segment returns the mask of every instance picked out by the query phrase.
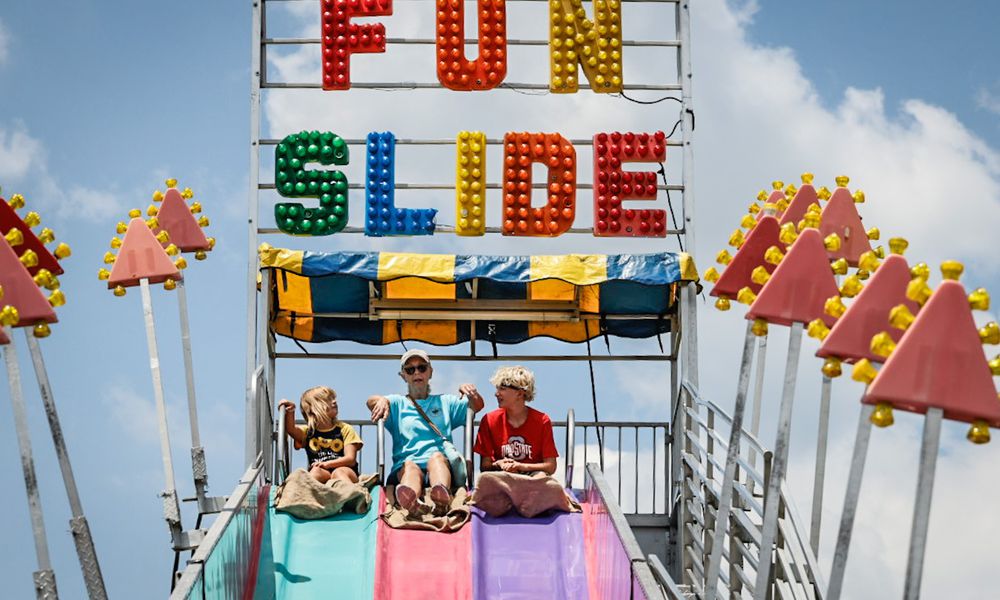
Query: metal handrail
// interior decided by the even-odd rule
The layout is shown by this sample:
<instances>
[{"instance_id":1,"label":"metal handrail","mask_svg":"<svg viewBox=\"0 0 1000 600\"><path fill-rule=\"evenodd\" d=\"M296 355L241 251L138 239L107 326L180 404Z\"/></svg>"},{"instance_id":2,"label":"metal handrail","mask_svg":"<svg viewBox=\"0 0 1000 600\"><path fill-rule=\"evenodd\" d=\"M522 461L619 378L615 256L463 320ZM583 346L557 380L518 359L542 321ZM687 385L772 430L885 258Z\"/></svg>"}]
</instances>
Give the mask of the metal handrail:
<instances>
[{"instance_id":1,"label":"metal handrail","mask_svg":"<svg viewBox=\"0 0 1000 600\"><path fill-rule=\"evenodd\" d=\"M385 419L381 418L377 422L376 458L377 462L377 474L379 485L384 484L385 480Z\"/></svg>"},{"instance_id":2,"label":"metal handrail","mask_svg":"<svg viewBox=\"0 0 1000 600\"><path fill-rule=\"evenodd\" d=\"M565 488L572 488L575 454L575 414L573 409L569 409L567 415L566 427L565 466Z\"/></svg>"},{"instance_id":3,"label":"metal handrail","mask_svg":"<svg viewBox=\"0 0 1000 600\"><path fill-rule=\"evenodd\" d=\"M686 600L687 598L679 588L674 580L669 574L657 555L649 554L647 557L647 562L654 577L661 588L665 593L667 600Z\"/></svg>"},{"instance_id":4,"label":"metal handrail","mask_svg":"<svg viewBox=\"0 0 1000 600\"><path fill-rule=\"evenodd\" d=\"M464 428L464 456L466 463L466 488L469 489L473 488L474 469L472 453L473 443L474 415L473 411L467 409L466 414Z\"/></svg>"},{"instance_id":5,"label":"metal handrail","mask_svg":"<svg viewBox=\"0 0 1000 600\"><path fill-rule=\"evenodd\" d=\"M286 421L283 409L278 408L277 425L278 429L277 434L277 457L275 469L275 479L276 483L281 484L289 475L291 470L290 465L290 458L289 437L286 428Z\"/></svg>"}]
</instances>

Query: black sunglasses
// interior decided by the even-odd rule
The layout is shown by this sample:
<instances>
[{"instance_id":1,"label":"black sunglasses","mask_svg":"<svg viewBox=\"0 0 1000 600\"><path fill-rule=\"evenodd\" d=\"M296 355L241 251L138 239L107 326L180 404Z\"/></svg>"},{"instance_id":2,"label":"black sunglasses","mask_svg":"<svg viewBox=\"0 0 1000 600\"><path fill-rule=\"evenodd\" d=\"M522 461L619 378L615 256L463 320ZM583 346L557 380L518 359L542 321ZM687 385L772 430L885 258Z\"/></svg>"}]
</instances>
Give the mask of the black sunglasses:
<instances>
[{"instance_id":1,"label":"black sunglasses","mask_svg":"<svg viewBox=\"0 0 1000 600\"><path fill-rule=\"evenodd\" d=\"M429 367L426 363L413 366L407 366L402 369L408 375L412 375L416 372L425 373Z\"/></svg>"}]
</instances>

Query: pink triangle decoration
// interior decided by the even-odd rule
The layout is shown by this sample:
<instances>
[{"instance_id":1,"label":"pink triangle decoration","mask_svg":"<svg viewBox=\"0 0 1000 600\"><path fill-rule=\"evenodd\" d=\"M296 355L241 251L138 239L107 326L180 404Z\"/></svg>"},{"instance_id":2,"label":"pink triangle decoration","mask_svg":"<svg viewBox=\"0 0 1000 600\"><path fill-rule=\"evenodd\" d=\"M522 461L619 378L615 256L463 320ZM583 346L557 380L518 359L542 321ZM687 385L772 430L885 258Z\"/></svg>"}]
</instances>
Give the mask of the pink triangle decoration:
<instances>
[{"instance_id":1,"label":"pink triangle decoration","mask_svg":"<svg viewBox=\"0 0 1000 600\"><path fill-rule=\"evenodd\" d=\"M55 313L45 296L36 284L27 270L19 260L14 251L5 240L0 240L0 286L4 292L0 305L9 305L17 309L20 318L15 327L33 326L40 321L47 323L54 323L58 321Z\"/></svg>"},{"instance_id":2,"label":"pink triangle decoration","mask_svg":"<svg viewBox=\"0 0 1000 600\"><path fill-rule=\"evenodd\" d=\"M802 231L757 297L749 309L747 319L759 318L773 324L790 325L794 322L807 323L817 318L821 319L829 326L834 324L835 318L823 312L826 299L838 294L838 288L828 260L823 241L818 230L808 228Z\"/></svg>"},{"instance_id":3,"label":"pink triangle decoration","mask_svg":"<svg viewBox=\"0 0 1000 600\"><path fill-rule=\"evenodd\" d=\"M46 269L54 275L61 275L64 271L57 260L37 237L28 225L23 221L12 207L0 196L0 236L5 235L13 228L20 230L25 241L15 249L15 253L19 255L29 249L34 251L38 257L38 264L33 267L27 267L28 272L33 276L41 269Z\"/></svg>"},{"instance_id":4,"label":"pink triangle decoration","mask_svg":"<svg viewBox=\"0 0 1000 600\"><path fill-rule=\"evenodd\" d=\"M818 196L815 187L811 184L804 184L798 190L788 207L782 215L779 225L783 225L790 222L795 225L804 218L808 208L811 204L818 203Z\"/></svg>"},{"instance_id":5,"label":"pink triangle decoration","mask_svg":"<svg viewBox=\"0 0 1000 600\"><path fill-rule=\"evenodd\" d=\"M131 287L138 286L141 279L148 279L150 283L161 283L167 279L182 280L181 274L145 222L140 218L133 218L129 224L108 281L108 289L118 286Z\"/></svg>"},{"instance_id":6,"label":"pink triangle decoration","mask_svg":"<svg viewBox=\"0 0 1000 600\"><path fill-rule=\"evenodd\" d=\"M725 268L710 293L713 297L723 295L733 299L741 288L748 286L756 293L761 289L761 285L751 281L751 273L757 267L763 265L771 274L776 266L764 261L764 255L769 246L776 246L784 252L785 246L779 239L780 231L777 220L774 216L765 215L757 223L747 236L743 244L739 249Z\"/></svg>"},{"instance_id":7,"label":"pink triangle decoration","mask_svg":"<svg viewBox=\"0 0 1000 600\"><path fill-rule=\"evenodd\" d=\"M169 243L173 243L183 252L191 252L201 250L207 251L211 249L207 239L181 194L176 188L168 188L157 216L159 228L155 231L166 230L170 237Z\"/></svg>"},{"instance_id":8,"label":"pink triangle decoration","mask_svg":"<svg viewBox=\"0 0 1000 600\"><path fill-rule=\"evenodd\" d=\"M857 267L859 258L863 253L872 249L854 200L847 188L838 187L833 193L829 201L822 212L820 230L824 238L832 233L836 233L841 239L841 247L837 250L828 252L831 261L841 258L845 258L850 266Z\"/></svg>"}]
</instances>

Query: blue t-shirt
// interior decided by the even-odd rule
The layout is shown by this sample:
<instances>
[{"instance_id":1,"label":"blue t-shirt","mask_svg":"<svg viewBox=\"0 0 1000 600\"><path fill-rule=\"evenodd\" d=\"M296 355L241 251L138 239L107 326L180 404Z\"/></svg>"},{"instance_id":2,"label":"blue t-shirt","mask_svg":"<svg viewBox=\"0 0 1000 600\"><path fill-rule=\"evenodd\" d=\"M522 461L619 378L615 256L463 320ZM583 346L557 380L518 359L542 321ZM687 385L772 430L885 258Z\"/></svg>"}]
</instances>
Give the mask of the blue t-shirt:
<instances>
[{"instance_id":1,"label":"blue t-shirt","mask_svg":"<svg viewBox=\"0 0 1000 600\"><path fill-rule=\"evenodd\" d=\"M390 412L385 422L385 427L392 437L393 443L392 465L390 473L397 471L405 461L409 460L424 468L431 455L437 452L443 452L441 440L416 410L411 400L403 395L388 395ZM453 429L464 426L468 402L467 398L449 394L431 396L418 402L420 406L447 439L451 440Z\"/></svg>"}]
</instances>

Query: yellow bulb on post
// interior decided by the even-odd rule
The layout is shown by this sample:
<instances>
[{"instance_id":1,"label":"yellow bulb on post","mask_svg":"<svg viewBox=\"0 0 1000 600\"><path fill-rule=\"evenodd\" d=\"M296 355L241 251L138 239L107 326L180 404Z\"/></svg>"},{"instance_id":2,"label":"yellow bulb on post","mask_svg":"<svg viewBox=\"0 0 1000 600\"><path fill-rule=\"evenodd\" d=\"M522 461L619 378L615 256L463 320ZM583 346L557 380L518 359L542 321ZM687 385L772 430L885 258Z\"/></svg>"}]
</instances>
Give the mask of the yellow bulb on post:
<instances>
[{"instance_id":1,"label":"yellow bulb on post","mask_svg":"<svg viewBox=\"0 0 1000 600\"><path fill-rule=\"evenodd\" d=\"M707 281L714 283L718 281L720 277L720 273L718 271L715 267L710 267L704 272L703 278Z\"/></svg>"},{"instance_id":2,"label":"yellow bulb on post","mask_svg":"<svg viewBox=\"0 0 1000 600\"><path fill-rule=\"evenodd\" d=\"M848 271L849 266L845 258L841 258L831 262L831 269L834 274L839 275L846 275Z\"/></svg>"},{"instance_id":3,"label":"yellow bulb on post","mask_svg":"<svg viewBox=\"0 0 1000 600\"><path fill-rule=\"evenodd\" d=\"M855 273L859 280L865 281L870 278L871 273L864 269L859 268Z\"/></svg>"},{"instance_id":4,"label":"yellow bulb on post","mask_svg":"<svg viewBox=\"0 0 1000 600\"><path fill-rule=\"evenodd\" d=\"M214 237L207 237L206 240L208 242L208 246L210 250L214 248L216 241Z\"/></svg>"},{"instance_id":5,"label":"yellow bulb on post","mask_svg":"<svg viewBox=\"0 0 1000 600\"><path fill-rule=\"evenodd\" d=\"M158 217L153 216L155 217L151 217L145 221L146 226L151 230L155 230L155 229L159 228L159 224Z\"/></svg>"},{"instance_id":6,"label":"yellow bulb on post","mask_svg":"<svg viewBox=\"0 0 1000 600\"><path fill-rule=\"evenodd\" d=\"M717 254L715 259L718 264L726 265L730 264L732 259L732 255L725 248Z\"/></svg>"},{"instance_id":7,"label":"yellow bulb on post","mask_svg":"<svg viewBox=\"0 0 1000 600\"><path fill-rule=\"evenodd\" d=\"M168 188L175 188L177 185L177 179L175 178L169 178L165 180L165 183Z\"/></svg>"},{"instance_id":8,"label":"yellow bulb on post","mask_svg":"<svg viewBox=\"0 0 1000 600\"><path fill-rule=\"evenodd\" d=\"M884 259L885 257L885 251L884 247L880 245L873 249L872 251L876 257L880 259Z\"/></svg>"},{"instance_id":9,"label":"yellow bulb on post","mask_svg":"<svg viewBox=\"0 0 1000 600\"><path fill-rule=\"evenodd\" d=\"M870 418L871 423L878 427L883 428L891 426L894 422L893 410L891 405L886 402L878 402Z\"/></svg>"},{"instance_id":10,"label":"yellow bulb on post","mask_svg":"<svg viewBox=\"0 0 1000 600\"><path fill-rule=\"evenodd\" d=\"M889 357L894 350L896 346L895 342L889 333L885 332L881 332L872 337L870 344L870 349L873 354L886 358Z\"/></svg>"},{"instance_id":11,"label":"yellow bulb on post","mask_svg":"<svg viewBox=\"0 0 1000 600\"><path fill-rule=\"evenodd\" d=\"M113 294L117 297L121 297L126 295L126 290L123 286L119 285L113 289Z\"/></svg>"},{"instance_id":12,"label":"yellow bulb on post","mask_svg":"<svg viewBox=\"0 0 1000 600\"><path fill-rule=\"evenodd\" d=\"M817 196L820 200L825 201L829 200L832 195L831 191L825 186L821 186L817 191Z\"/></svg>"},{"instance_id":13,"label":"yellow bulb on post","mask_svg":"<svg viewBox=\"0 0 1000 600\"><path fill-rule=\"evenodd\" d=\"M919 263L911 267L910 271L911 279L919 278L924 280L926 282L930 277L930 270L929 266L925 263Z\"/></svg>"},{"instance_id":14,"label":"yellow bulb on post","mask_svg":"<svg viewBox=\"0 0 1000 600\"><path fill-rule=\"evenodd\" d=\"M757 221L752 214L747 214L743 216L740 222L740 226L745 229L751 230L756 225Z\"/></svg>"},{"instance_id":15,"label":"yellow bulb on post","mask_svg":"<svg viewBox=\"0 0 1000 600\"><path fill-rule=\"evenodd\" d=\"M11 228L5 236L4 236L7 242L12 248L20 245L24 243L24 236L20 229L15 228Z\"/></svg>"},{"instance_id":16,"label":"yellow bulb on post","mask_svg":"<svg viewBox=\"0 0 1000 600\"><path fill-rule=\"evenodd\" d=\"M835 233L832 233L824 238L824 245L826 249L831 252L834 252L840 249L842 246L841 238Z\"/></svg>"},{"instance_id":17,"label":"yellow bulb on post","mask_svg":"<svg viewBox=\"0 0 1000 600\"><path fill-rule=\"evenodd\" d=\"M38 239L44 244L48 244L55 240L55 235L53 230L47 227L42 229L38 235Z\"/></svg>"},{"instance_id":18,"label":"yellow bulb on post","mask_svg":"<svg viewBox=\"0 0 1000 600\"><path fill-rule=\"evenodd\" d=\"M187 199L188 199L192 198L194 194L190 187L186 187L181 193L182 198Z\"/></svg>"},{"instance_id":19,"label":"yellow bulb on post","mask_svg":"<svg viewBox=\"0 0 1000 600\"><path fill-rule=\"evenodd\" d=\"M116 228L116 233L118 234L122 234L126 233L127 229L127 223L121 221L117 223Z\"/></svg>"},{"instance_id":20,"label":"yellow bulb on post","mask_svg":"<svg viewBox=\"0 0 1000 600\"><path fill-rule=\"evenodd\" d=\"M119 249L122 245L122 241L120 238L114 237L110 240L109 246L113 249Z\"/></svg>"},{"instance_id":21,"label":"yellow bulb on post","mask_svg":"<svg viewBox=\"0 0 1000 600\"><path fill-rule=\"evenodd\" d=\"M932 290L927 284L925 279L921 278L914 278L909 283L907 287L906 294L907 298L915 302L922 307L925 304L932 294Z\"/></svg>"},{"instance_id":22,"label":"yellow bulb on post","mask_svg":"<svg viewBox=\"0 0 1000 600\"><path fill-rule=\"evenodd\" d=\"M735 229L731 235L728 240L728 245L737 248L741 247L745 240L744 233L739 229Z\"/></svg>"},{"instance_id":23,"label":"yellow bulb on post","mask_svg":"<svg viewBox=\"0 0 1000 600\"><path fill-rule=\"evenodd\" d=\"M210 221L207 216L202 215L198 220L198 225L201 227L207 227L210 225Z\"/></svg>"},{"instance_id":24,"label":"yellow bulb on post","mask_svg":"<svg viewBox=\"0 0 1000 600\"><path fill-rule=\"evenodd\" d=\"M829 315L838 318L844 314L847 309L839 295L837 296L833 296L826 300L824 304L824 312Z\"/></svg>"},{"instance_id":25,"label":"yellow bulb on post","mask_svg":"<svg viewBox=\"0 0 1000 600\"><path fill-rule=\"evenodd\" d=\"M766 190L762 189L760 190L759 190L756 196L756 200L762 202L766 201L769 196L768 192Z\"/></svg>"},{"instance_id":26,"label":"yellow bulb on post","mask_svg":"<svg viewBox=\"0 0 1000 600\"><path fill-rule=\"evenodd\" d=\"M103 261L106 264L113 264L116 259L115 253L109 251L104 254Z\"/></svg>"},{"instance_id":27,"label":"yellow bulb on post","mask_svg":"<svg viewBox=\"0 0 1000 600\"><path fill-rule=\"evenodd\" d=\"M888 240L891 255L903 255L908 247L909 243L905 238L893 237Z\"/></svg>"},{"instance_id":28,"label":"yellow bulb on post","mask_svg":"<svg viewBox=\"0 0 1000 600\"><path fill-rule=\"evenodd\" d=\"M992 359L988 362L992 375L996 376L1000 376L1000 355L998 355Z\"/></svg>"},{"instance_id":29,"label":"yellow bulb on post","mask_svg":"<svg viewBox=\"0 0 1000 600\"><path fill-rule=\"evenodd\" d=\"M25 216L23 220L25 224L29 227L35 227L41 223L40 215L36 212L33 211L28 213Z\"/></svg>"},{"instance_id":30,"label":"yellow bulb on post","mask_svg":"<svg viewBox=\"0 0 1000 600\"><path fill-rule=\"evenodd\" d=\"M752 270L751 275L751 281L759 285L765 285L770 278L770 275L767 270L764 266L757 266Z\"/></svg>"},{"instance_id":31,"label":"yellow bulb on post","mask_svg":"<svg viewBox=\"0 0 1000 600\"><path fill-rule=\"evenodd\" d=\"M39 322L34 325L32 333L35 338L46 338L51 334L51 330L48 324L44 322Z\"/></svg>"},{"instance_id":32,"label":"yellow bulb on post","mask_svg":"<svg viewBox=\"0 0 1000 600\"><path fill-rule=\"evenodd\" d=\"M869 240L876 241L880 239L880 229L876 227L872 227L866 231L866 235Z\"/></svg>"},{"instance_id":33,"label":"yellow bulb on post","mask_svg":"<svg viewBox=\"0 0 1000 600\"><path fill-rule=\"evenodd\" d=\"M107 281L110 277L110 271L104 268L100 268L98 272L98 279L102 281Z\"/></svg>"},{"instance_id":34,"label":"yellow bulb on post","mask_svg":"<svg viewBox=\"0 0 1000 600\"><path fill-rule=\"evenodd\" d=\"M20 257L20 261L25 267L30 268L34 267L38 265L38 255L34 251L29 249L24 252Z\"/></svg>"},{"instance_id":35,"label":"yellow bulb on post","mask_svg":"<svg viewBox=\"0 0 1000 600\"><path fill-rule=\"evenodd\" d=\"M60 260L64 259L70 256L72 253L71 249L69 245L65 243L58 244L53 253L56 258Z\"/></svg>"},{"instance_id":36,"label":"yellow bulb on post","mask_svg":"<svg viewBox=\"0 0 1000 600\"><path fill-rule=\"evenodd\" d=\"M20 319L19 313L15 307L8 305L0 309L0 325L10 327L16 326Z\"/></svg>"},{"instance_id":37,"label":"yellow bulb on post","mask_svg":"<svg viewBox=\"0 0 1000 600\"><path fill-rule=\"evenodd\" d=\"M202 205L198 202L193 202L190 207L190 212L193 214L197 214L202 212Z\"/></svg>"},{"instance_id":38,"label":"yellow bulb on post","mask_svg":"<svg viewBox=\"0 0 1000 600\"><path fill-rule=\"evenodd\" d=\"M158 212L158 209L156 205L152 204L150 204L147 208L146 212L147 216L154 217L152 216L157 216Z\"/></svg>"},{"instance_id":39,"label":"yellow bulb on post","mask_svg":"<svg viewBox=\"0 0 1000 600\"><path fill-rule=\"evenodd\" d=\"M829 357L825 360L821 370L826 377L833 379L842 375L842 363L841 359L834 357Z\"/></svg>"},{"instance_id":40,"label":"yellow bulb on post","mask_svg":"<svg viewBox=\"0 0 1000 600\"><path fill-rule=\"evenodd\" d=\"M851 275L846 278L840 288L840 293L842 297L853 298L860 292L863 287L860 278L856 275Z\"/></svg>"},{"instance_id":41,"label":"yellow bulb on post","mask_svg":"<svg viewBox=\"0 0 1000 600\"><path fill-rule=\"evenodd\" d=\"M164 194L159 190L157 190L153 192L152 196L152 200L155 202L161 202L164 198Z\"/></svg>"},{"instance_id":42,"label":"yellow bulb on post","mask_svg":"<svg viewBox=\"0 0 1000 600\"><path fill-rule=\"evenodd\" d=\"M129 218L133 218L132 219L141 217L142 213L141 212L138 208L134 208L130 210L129 210L128 214Z\"/></svg>"},{"instance_id":43,"label":"yellow bulb on post","mask_svg":"<svg viewBox=\"0 0 1000 600\"><path fill-rule=\"evenodd\" d=\"M186 259L182 256L174 260L174 265L180 270L186 269L188 265Z\"/></svg>"},{"instance_id":44,"label":"yellow bulb on post","mask_svg":"<svg viewBox=\"0 0 1000 600\"><path fill-rule=\"evenodd\" d=\"M755 215L761 211L761 207L757 204L753 203L755 204L750 204L748 207L748 212L751 214Z\"/></svg>"},{"instance_id":45,"label":"yellow bulb on post","mask_svg":"<svg viewBox=\"0 0 1000 600\"><path fill-rule=\"evenodd\" d=\"M806 330L808 336L821 341L825 339L829 335L830 329L822 319L817 318L808 323Z\"/></svg>"},{"instance_id":46,"label":"yellow bulb on post","mask_svg":"<svg viewBox=\"0 0 1000 600\"><path fill-rule=\"evenodd\" d=\"M791 223L786 223L780 227L779 240L787 246L793 243L797 239L798 235L794 225Z\"/></svg>"},{"instance_id":47,"label":"yellow bulb on post","mask_svg":"<svg viewBox=\"0 0 1000 600\"><path fill-rule=\"evenodd\" d=\"M789 202L785 199L780 199L775 205L778 212L784 212L789 207Z\"/></svg>"},{"instance_id":48,"label":"yellow bulb on post","mask_svg":"<svg viewBox=\"0 0 1000 600\"><path fill-rule=\"evenodd\" d=\"M765 262L775 265L779 265L784 257L784 253L776 246L771 246L765 251L764 258Z\"/></svg>"},{"instance_id":49,"label":"yellow bulb on post","mask_svg":"<svg viewBox=\"0 0 1000 600\"><path fill-rule=\"evenodd\" d=\"M755 336L760 337L766 336L768 333L768 323L763 319L758 318L753 321L753 323L751 327L751 331Z\"/></svg>"},{"instance_id":50,"label":"yellow bulb on post","mask_svg":"<svg viewBox=\"0 0 1000 600\"><path fill-rule=\"evenodd\" d=\"M995 321L991 321L981 328L978 331L981 342L985 344L995 345L1000 344L1000 327Z\"/></svg>"},{"instance_id":51,"label":"yellow bulb on post","mask_svg":"<svg viewBox=\"0 0 1000 600\"><path fill-rule=\"evenodd\" d=\"M857 190L852 194L852 198L854 202L859 204L864 203L866 199L865 194L862 190Z\"/></svg>"},{"instance_id":52,"label":"yellow bulb on post","mask_svg":"<svg viewBox=\"0 0 1000 600\"><path fill-rule=\"evenodd\" d=\"M947 280L958 280L964 271L964 265L957 261L949 260L941 263L940 268L943 277Z\"/></svg>"},{"instance_id":53,"label":"yellow bulb on post","mask_svg":"<svg viewBox=\"0 0 1000 600\"><path fill-rule=\"evenodd\" d=\"M66 301L64 294L61 290L55 290L49 295L48 300L51 306L56 307L63 306Z\"/></svg>"},{"instance_id":54,"label":"yellow bulb on post","mask_svg":"<svg viewBox=\"0 0 1000 600\"><path fill-rule=\"evenodd\" d=\"M715 308L721 311L727 311L731 309L731 304L729 298L724 295L720 295L716 300L714 304Z\"/></svg>"},{"instance_id":55,"label":"yellow bulb on post","mask_svg":"<svg viewBox=\"0 0 1000 600\"><path fill-rule=\"evenodd\" d=\"M889 322L892 327L906 331L915 319L915 317L906 304L899 304L891 309L889 315Z\"/></svg>"},{"instance_id":56,"label":"yellow bulb on post","mask_svg":"<svg viewBox=\"0 0 1000 600\"><path fill-rule=\"evenodd\" d=\"M173 256L179 254L180 250L175 244L171 243L164 249L169 256Z\"/></svg>"},{"instance_id":57,"label":"yellow bulb on post","mask_svg":"<svg viewBox=\"0 0 1000 600\"><path fill-rule=\"evenodd\" d=\"M879 266L880 262L874 251L866 251L859 256L858 263L858 268L870 272L874 272Z\"/></svg>"},{"instance_id":58,"label":"yellow bulb on post","mask_svg":"<svg viewBox=\"0 0 1000 600\"><path fill-rule=\"evenodd\" d=\"M808 205L806 210L806 214L814 214L819 215L822 213L822 209L819 204L814 202Z\"/></svg>"},{"instance_id":59,"label":"yellow bulb on post","mask_svg":"<svg viewBox=\"0 0 1000 600\"><path fill-rule=\"evenodd\" d=\"M814 174L810 172L803 172L800 177L803 184L807 185L812 183L814 179Z\"/></svg>"},{"instance_id":60,"label":"yellow bulb on post","mask_svg":"<svg viewBox=\"0 0 1000 600\"><path fill-rule=\"evenodd\" d=\"M177 285L176 281L171 278L167 278L164 282L164 289L168 291L172 291L172 290L176 289Z\"/></svg>"},{"instance_id":61,"label":"yellow bulb on post","mask_svg":"<svg viewBox=\"0 0 1000 600\"><path fill-rule=\"evenodd\" d=\"M971 293L968 297L970 307L974 310L980 310L984 311L989 310L990 304L990 298L989 294L985 288L978 288Z\"/></svg>"},{"instance_id":62,"label":"yellow bulb on post","mask_svg":"<svg viewBox=\"0 0 1000 600\"><path fill-rule=\"evenodd\" d=\"M52 273L48 270L43 268L38 270L33 278L33 280L38 287L43 287L50 282L53 277Z\"/></svg>"},{"instance_id":63,"label":"yellow bulb on post","mask_svg":"<svg viewBox=\"0 0 1000 600\"><path fill-rule=\"evenodd\" d=\"M208 257L206 251L202 250L197 250L194 255L196 260L204 260Z\"/></svg>"},{"instance_id":64,"label":"yellow bulb on post","mask_svg":"<svg viewBox=\"0 0 1000 600\"><path fill-rule=\"evenodd\" d=\"M742 304L749 305L753 303L756 298L756 294L748 287L745 286L738 291L736 298L738 302Z\"/></svg>"},{"instance_id":65,"label":"yellow bulb on post","mask_svg":"<svg viewBox=\"0 0 1000 600\"><path fill-rule=\"evenodd\" d=\"M790 199L794 197L798 190L793 183L789 183L784 190L785 197Z\"/></svg>"},{"instance_id":66,"label":"yellow bulb on post","mask_svg":"<svg viewBox=\"0 0 1000 600\"><path fill-rule=\"evenodd\" d=\"M15 193L11 197L8 203L12 208L17 209L24 208L25 204L24 198L22 194Z\"/></svg>"},{"instance_id":67,"label":"yellow bulb on post","mask_svg":"<svg viewBox=\"0 0 1000 600\"><path fill-rule=\"evenodd\" d=\"M772 186L773 190L777 191L782 189L784 186L784 182L779 180L774 180L776 181L772 181Z\"/></svg>"},{"instance_id":68,"label":"yellow bulb on post","mask_svg":"<svg viewBox=\"0 0 1000 600\"><path fill-rule=\"evenodd\" d=\"M982 419L977 419L973 421L967 434L967 439L975 444L986 444L991 440L988 422Z\"/></svg>"},{"instance_id":69,"label":"yellow bulb on post","mask_svg":"<svg viewBox=\"0 0 1000 600\"><path fill-rule=\"evenodd\" d=\"M845 175L835 176L835 182L838 187L847 187L850 180L848 176Z\"/></svg>"},{"instance_id":70,"label":"yellow bulb on post","mask_svg":"<svg viewBox=\"0 0 1000 600\"><path fill-rule=\"evenodd\" d=\"M166 230L162 230L156 234L156 238L161 244L170 242L170 238L169 234Z\"/></svg>"}]
</instances>

